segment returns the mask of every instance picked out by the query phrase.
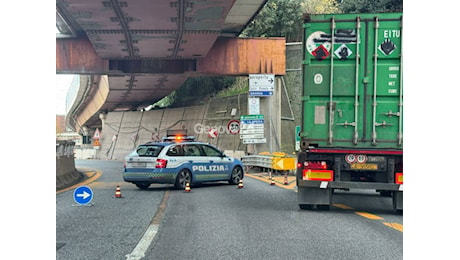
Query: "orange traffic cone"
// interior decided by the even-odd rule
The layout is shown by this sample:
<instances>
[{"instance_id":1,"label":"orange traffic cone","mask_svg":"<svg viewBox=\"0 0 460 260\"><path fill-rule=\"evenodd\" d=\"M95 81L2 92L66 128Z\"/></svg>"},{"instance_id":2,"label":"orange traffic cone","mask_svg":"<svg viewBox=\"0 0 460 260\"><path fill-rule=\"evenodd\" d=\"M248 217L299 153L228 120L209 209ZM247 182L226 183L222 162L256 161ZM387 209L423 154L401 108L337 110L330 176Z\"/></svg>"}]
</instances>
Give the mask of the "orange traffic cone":
<instances>
[{"instance_id":1,"label":"orange traffic cone","mask_svg":"<svg viewBox=\"0 0 460 260\"><path fill-rule=\"evenodd\" d=\"M272 178L271 181L270 185L273 185L271 186L275 185L274 178Z\"/></svg>"},{"instance_id":2,"label":"orange traffic cone","mask_svg":"<svg viewBox=\"0 0 460 260\"><path fill-rule=\"evenodd\" d=\"M238 185L238 189L240 189L244 187L243 185L243 181L241 180L240 180Z\"/></svg>"},{"instance_id":3,"label":"orange traffic cone","mask_svg":"<svg viewBox=\"0 0 460 260\"><path fill-rule=\"evenodd\" d=\"M288 178L286 174L284 177L284 185L288 185Z\"/></svg>"},{"instance_id":4,"label":"orange traffic cone","mask_svg":"<svg viewBox=\"0 0 460 260\"><path fill-rule=\"evenodd\" d=\"M121 190L119 185L118 184L115 192L115 198L121 198L122 197Z\"/></svg>"},{"instance_id":5,"label":"orange traffic cone","mask_svg":"<svg viewBox=\"0 0 460 260\"><path fill-rule=\"evenodd\" d=\"M187 181L185 188L185 192L190 192L191 191L190 187L190 183L188 182Z\"/></svg>"}]
</instances>

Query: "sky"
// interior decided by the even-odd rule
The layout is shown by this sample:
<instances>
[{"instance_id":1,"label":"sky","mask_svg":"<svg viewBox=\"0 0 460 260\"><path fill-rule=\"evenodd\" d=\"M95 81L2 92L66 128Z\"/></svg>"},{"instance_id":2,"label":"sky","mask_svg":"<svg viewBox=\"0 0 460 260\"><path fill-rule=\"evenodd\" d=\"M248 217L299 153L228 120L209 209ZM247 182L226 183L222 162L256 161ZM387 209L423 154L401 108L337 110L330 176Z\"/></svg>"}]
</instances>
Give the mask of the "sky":
<instances>
[{"instance_id":1,"label":"sky","mask_svg":"<svg viewBox=\"0 0 460 260\"><path fill-rule=\"evenodd\" d=\"M56 115L65 115L65 105L67 92L73 79L74 75L56 75Z\"/></svg>"}]
</instances>

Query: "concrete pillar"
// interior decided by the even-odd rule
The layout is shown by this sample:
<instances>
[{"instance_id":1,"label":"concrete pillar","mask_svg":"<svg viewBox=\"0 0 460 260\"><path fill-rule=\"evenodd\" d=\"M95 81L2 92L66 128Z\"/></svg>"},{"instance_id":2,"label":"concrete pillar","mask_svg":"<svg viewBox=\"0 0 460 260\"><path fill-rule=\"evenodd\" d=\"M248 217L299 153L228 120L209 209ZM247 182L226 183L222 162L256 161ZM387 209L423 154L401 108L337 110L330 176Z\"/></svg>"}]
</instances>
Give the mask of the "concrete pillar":
<instances>
[{"instance_id":1,"label":"concrete pillar","mask_svg":"<svg viewBox=\"0 0 460 260\"><path fill-rule=\"evenodd\" d=\"M275 77L274 92L272 96L264 97L260 97L260 114L264 115L264 133L267 143L261 144L248 145L248 152L252 152L257 153L269 151L270 152L280 151L281 129L281 93L282 89L281 81L279 77Z\"/></svg>"},{"instance_id":2,"label":"concrete pillar","mask_svg":"<svg viewBox=\"0 0 460 260\"><path fill-rule=\"evenodd\" d=\"M82 128L82 132L83 136L89 136L89 128L87 126L83 126Z\"/></svg>"},{"instance_id":3,"label":"concrete pillar","mask_svg":"<svg viewBox=\"0 0 460 260\"><path fill-rule=\"evenodd\" d=\"M102 129L105 125L105 123L107 116L107 114L102 112L100 112L99 115L99 119L101 120L102 124Z\"/></svg>"}]
</instances>

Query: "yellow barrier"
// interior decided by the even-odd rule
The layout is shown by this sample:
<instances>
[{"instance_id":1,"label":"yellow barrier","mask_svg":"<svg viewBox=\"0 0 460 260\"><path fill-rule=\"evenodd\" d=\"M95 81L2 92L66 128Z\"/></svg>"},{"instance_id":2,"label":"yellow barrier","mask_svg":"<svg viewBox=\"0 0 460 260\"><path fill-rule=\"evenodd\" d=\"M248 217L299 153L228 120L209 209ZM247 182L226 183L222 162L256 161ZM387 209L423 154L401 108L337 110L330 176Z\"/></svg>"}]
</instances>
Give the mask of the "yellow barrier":
<instances>
[{"instance_id":1,"label":"yellow barrier","mask_svg":"<svg viewBox=\"0 0 460 260\"><path fill-rule=\"evenodd\" d=\"M250 155L242 157L243 164L247 166L256 166L266 168L268 168L279 171L288 171L296 169L296 158L288 156L285 152L275 152L271 153L267 152L262 152L257 155Z\"/></svg>"},{"instance_id":2,"label":"yellow barrier","mask_svg":"<svg viewBox=\"0 0 460 260\"><path fill-rule=\"evenodd\" d=\"M273 157L272 160L272 169L277 170L285 171L288 170L295 170L295 158L289 157Z\"/></svg>"}]
</instances>

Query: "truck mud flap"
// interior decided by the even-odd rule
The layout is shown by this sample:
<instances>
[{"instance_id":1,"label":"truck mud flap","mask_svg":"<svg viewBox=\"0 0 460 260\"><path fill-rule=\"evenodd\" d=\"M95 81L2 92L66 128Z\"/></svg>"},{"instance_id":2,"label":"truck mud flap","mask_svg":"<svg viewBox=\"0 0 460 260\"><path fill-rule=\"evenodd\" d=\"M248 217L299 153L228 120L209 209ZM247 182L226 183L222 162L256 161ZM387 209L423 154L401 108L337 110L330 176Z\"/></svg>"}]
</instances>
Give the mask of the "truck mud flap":
<instances>
[{"instance_id":1,"label":"truck mud flap","mask_svg":"<svg viewBox=\"0 0 460 260\"><path fill-rule=\"evenodd\" d=\"M320 209L328 209L332 202L332 189L327 188L325 189L321 188L309 187L298 187L298 204L301 209L311 209L315 205Z\"/></svg>"}]
</instances>

